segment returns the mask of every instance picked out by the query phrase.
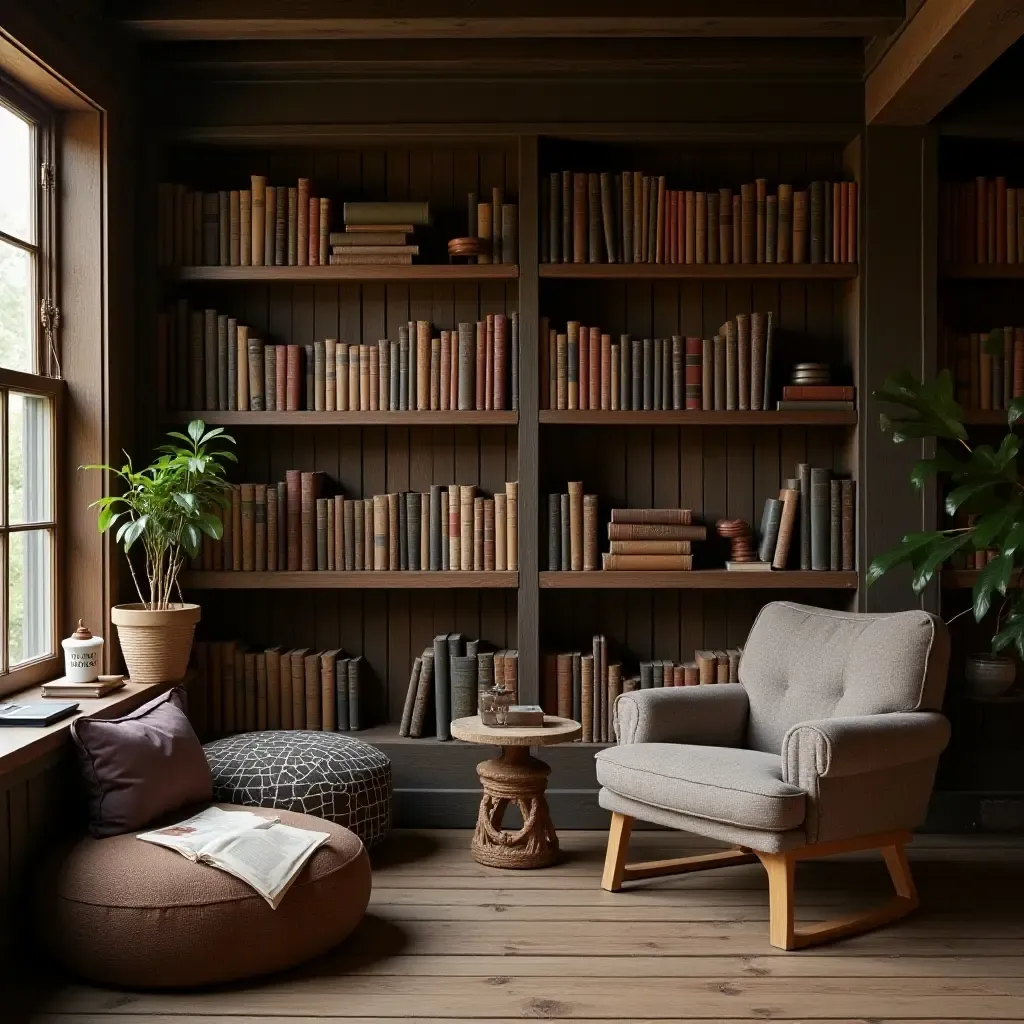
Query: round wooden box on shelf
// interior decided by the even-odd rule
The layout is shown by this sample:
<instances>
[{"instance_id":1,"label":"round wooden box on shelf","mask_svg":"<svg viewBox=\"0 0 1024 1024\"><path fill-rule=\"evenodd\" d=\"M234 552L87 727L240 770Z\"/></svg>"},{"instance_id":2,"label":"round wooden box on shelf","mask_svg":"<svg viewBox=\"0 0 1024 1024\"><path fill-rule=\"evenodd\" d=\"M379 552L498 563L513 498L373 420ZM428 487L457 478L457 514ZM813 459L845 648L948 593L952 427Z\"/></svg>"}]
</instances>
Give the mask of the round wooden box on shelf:
<instances>
[{"instance_id":1,"label":"round wooden box on shelf","mask_svg":"<svg viewBox=\"0 0 1024 1024\"><path fill-rule=\"evenodd\" d=\"M477 767L483 790L471 851L476 861L487 866L510 869L530 869L548 866L557 860L559 852L558 839L550 815L545 795L550 766L530 754L530 747L554 744L574 740L581 735L582 727L577 721L545 715L544 726L516 727L490 727L482 724L479 715L455 720L451 724L452 736L463 741L502 747L502 757L481 761ZM522 815L523 827L517 830L506 830L501 825L509 803L516 805Z\"/></svg>"}]
</instances>

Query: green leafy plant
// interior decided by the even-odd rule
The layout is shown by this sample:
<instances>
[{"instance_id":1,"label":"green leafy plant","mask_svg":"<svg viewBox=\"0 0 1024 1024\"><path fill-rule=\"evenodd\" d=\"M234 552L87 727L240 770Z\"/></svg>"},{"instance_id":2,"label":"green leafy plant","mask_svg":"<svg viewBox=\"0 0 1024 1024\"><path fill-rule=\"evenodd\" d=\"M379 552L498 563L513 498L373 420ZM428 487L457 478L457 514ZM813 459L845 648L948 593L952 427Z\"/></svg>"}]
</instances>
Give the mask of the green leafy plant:
<instances>
[{"instance_id":1,"label":"green leafy plant","mask_svg":"<svg viewBox=\"0 0 1024 1024\"><path fill-rule=\"evenodd\" d=\"M186 559L198 555L203 534L215 541L224 535L219 511L230 506L229 487L225 479L226 463L238 461L232 451L211 445L235 441L220 428L207 430L202 419L188 423L187 435L173 430L167 436L178 441L158 447L159 456L145 469L134 469L130 456L120 470L106 465L90 465L82 468L109 471L124 484L124 493L101 498L90 506L98 510L98 528L101 533L117 528L116 542L123 547L140 600L148 610L168 609L175 594L182 601L178 578ZM137 543L143 549L148 593L144 593L131 558Z\"/></svg>"},{"instance_id":2,"label":"green leafy plant","mask_svg":"<svg viewBox=\"0 0 1024 1024\"><path fill-rule=\"evenodd\" d=\"M919 490L930 477L937 477L946 494L944 505L947 515L968 514L972 525L906 534L895 548L873 559L867 573L868 586L894 567L908 563L913 570L912 587L917 594L925 588L943 564L961 550L997 552L980 572L973 588L972 610L976 621L984 619L997 596L1001 597L991 649L998 652L1012 645L1024 658L1024 596L1013 570L1024 556L1024 485L1019 478L1021 439L1015 432L1024 416L1024 399L1015 399L1007 411L1007 432L998 446L970 444L963 422L963 411L954 399L953 380L946 369L931 382L924 384L906 370L889 377L874 397L902 408L900 415L881 414L880 427L898 444L911 440L935 438L934 456L917 461L910 474L911 484ZM992 331L986 342L987 352L1002 355L1002 331Z\"/></svg>"}]
</instances>

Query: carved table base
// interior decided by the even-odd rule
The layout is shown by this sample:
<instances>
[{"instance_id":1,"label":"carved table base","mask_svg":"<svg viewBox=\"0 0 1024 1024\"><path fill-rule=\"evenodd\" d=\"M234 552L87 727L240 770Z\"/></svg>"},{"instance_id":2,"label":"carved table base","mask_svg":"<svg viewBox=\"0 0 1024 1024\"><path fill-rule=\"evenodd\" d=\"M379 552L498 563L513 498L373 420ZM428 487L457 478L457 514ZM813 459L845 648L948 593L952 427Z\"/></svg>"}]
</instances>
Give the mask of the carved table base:
<instances>
[{"instance_id":1,"label":"carved table base","mask_svg":"<svg viewBox=\"0 0 1024 1024\"><path fill-rule=\"evenodd\" d=\"M558 841L544 794L550 769L546 763L530 755L528 746L508 746L502 748L502 757L481 762L477 767L483 790L475 833L472 842L472 854L479 863L493 867L513 869L531 869L550 865L557 859L559 851ZM504 830L501 824L509 803L517 805L523 819L523 827L516 831Z\"/></svg>"}]
</instances>

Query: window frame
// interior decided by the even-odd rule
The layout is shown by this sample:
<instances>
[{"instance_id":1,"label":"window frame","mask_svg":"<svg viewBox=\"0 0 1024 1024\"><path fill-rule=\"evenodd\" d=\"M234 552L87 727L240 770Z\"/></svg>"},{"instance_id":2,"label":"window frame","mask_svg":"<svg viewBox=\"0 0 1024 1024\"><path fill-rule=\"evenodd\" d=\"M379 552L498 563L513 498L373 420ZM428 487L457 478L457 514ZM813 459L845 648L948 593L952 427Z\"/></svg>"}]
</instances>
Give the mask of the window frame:
<instances>
[{"instance_id":1,"label":"window frame","mask_svg":"<svg viewBox=\"0 0 1024 1024\"><path fill-rule=\"evenodd\" d=\"M32 124L36 164L33 213L34 239L31 243L0 230L0 240L32 255L33 263L33 373L0 367L0 420L0 511L0 587L0 697L63 674L60 640L61 581L63 569L62 528L63 411L66 386L60 375L59 322L51 332L44 331L41 311L45 302L51 310L59 310L57 291L57 259L56 112L6 77L0 74L0 104ZM50 492L50 518L46 522L10 524L8 514L8 398L11 391L48 397L51 403L49 480ZM11 535L35 529L48 529L50 536L50 615L51 653L10 668L9 620L10 606L9 577ZM51 171L45 179L43 168L48 164Z\"/></svg>"}]
</instances>

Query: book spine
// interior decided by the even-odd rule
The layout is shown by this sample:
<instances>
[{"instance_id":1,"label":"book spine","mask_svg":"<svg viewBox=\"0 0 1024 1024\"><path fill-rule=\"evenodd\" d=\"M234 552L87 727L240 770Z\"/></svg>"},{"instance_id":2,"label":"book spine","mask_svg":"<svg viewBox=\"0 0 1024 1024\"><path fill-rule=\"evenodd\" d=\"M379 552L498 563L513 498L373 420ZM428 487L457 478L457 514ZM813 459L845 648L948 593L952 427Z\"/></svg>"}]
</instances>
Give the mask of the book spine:
<instances>
[{"instance_id":1,"label":"book spine","mask_svg":"<svg viewBox=\"0 0 1024 1024\"><path fill-rule=\"evenodd\" d=\"M749 314L738 314L736 318L737 352L737 364L738 410L752 409L752 358L751 323Z\"/></svg>"},{"instance_id":2,"label":"book spine","mask_svg":"<svg viewBox=\"0 0 1024 1024\"><path fill-rule=\"evenodd\" d=\"M588 178L585 173L573 172L572 177L572 263L587 263L588 253Z\"/></svg>"},{"instance_id":3,"label":"book spine","mask_svg":"<svg viewBox=\"0 0 1024 1024\"><path fill-rule=\"evenodd\" d=\"M411 728L414 707L416 700L420 674L423 662L423 658L415 657L413 664L400 722L399 737L409 737ZM344 727L341 723L339 715L339 729L347 727L347 720ZM347 684L346 686L346 708L347 706Z\"/></svg>"},{"instance_id":4,"label":"book spine","mask_svg":"<svg viewBox=\"0 0 1024 1024\"><path fill-rule=\"evenodd\" d=\"M268 529L268 520L267 485L257 483L254 487L253 513L254 529L254 560L253 567L255 571L266 571L267 565L268 543L267 539Z\"/></svg>"},{"instance_id":5,"label":"book spine","mask_svg":"<svg viewBox=\"0 0 1024 1024\"><path fill-rule=\"evenodd\" d=\"M799 489L800 564L800 569L809 571L812 567L812 511L811 504L812 470L809 464L802 463L797 466L797 474L800 482Z\"/></svg>"},{"instance_id":6,"label":"book spine","mask_svg":"<svg viewBox=\"0 0 1024 1024\"><path fill-rule=\"evenodd\" d=\"M856 482L851 479L842 479L841 484L841 499L842 503L841 520L841 526L842 570L847 571L852 571L856 568L855 549Z\"/></svg>"},{"instance_id":7,"label":"book spine","mask_svg":"<svg viewBox=\"0 0 1024 1024\"><path fill-rule=\"evenodd\" d=\"M233 485L231 495L231 571L241 571L243 567L243 553L241 514L241 489L239 485Z\"/></svg>"},{"instance_id":8,"label":"book spine","mask_svg":"<svg viewBox=\"0 0 1024 1024\"><path fill-rule=\"evenodd\" d=\"M265 373L263 357L264 344L260 339L248 336L248 373L249 407L251 411L264 411L264 395Z\"/></svg>"},{"instance_id":9,"label":"book spine","mask_svg":"<svg viewBox=\"0 0 1024 1024\"><path fill-rule=\"evenodd\" d=\"M519 331L519 313L514 311L507 317L509 338L508 351L508 377L510 394L509 398L510 406L513 411L518 411L520 391L519 378L519 350L520 346ZM504 404L497 408L505 408Z\"/></svg>"},{"instance_id":10,"label":"book spine","mask_svg":"<svg viewBox=\"0 0 1024 1024\"><path fill-rule=\"evenodd\" d=\"M797 507L799 499L799 494L796 490L789 488L783 488L780 492L779 500L782 504L778 532L772 564L773 568L779 570L785 570L787 566L792 539L797 523Z\"/></svg>"},{"instance_id":11,"label":"book spine","mask_svg":"<svg viewBox=\"0 0 1024 1024\"><path fill-rule=\"evenodd\" d=\"M548 229L548 248L546 256L549 263L557 263L562 261L561 237L561 176L559 172L550 172L548 183L548 214L549 218Z\"/></svg>"},{"instance_id":12,"label":"book spine","mask_svg":"<svg viewBox=\"0 0 1024 1024\"><path fill-rule=\"evenodd\" d=\"M612 508L609 522L616 524L651 524L681 526L692 526L692 510L685 508Z\"/></svg>"},{"instance_id":13,"label":"book spine","mask_svg":"<svg viewBox=\"0 0 1024 1024\"><path fill-rule=\"evenodd\" d=\"M278 490L276 485L267 485L265 489L266 519L266 553L265 568L269 571L277 571L279 567L279 552L278 548L279 536L279 526L278 515L279 511L278 498Z\"/></svg>"},{"instance_id":14,"label":"book spine","mask_svg":"<svg viewBox=\"0 0 1024 1024\"><path fill-rule=\"evenodd\" d=\"M518 481L507 481L505 493L506 497L506 548L507 568L511 571L518 571L519 567L518 558Z\"/></svg>"},{"instance_id":15,"label":"book spine","mask_svg":"<svg viewBox=\"0 0 1024 1024\"><path fill-rule=\"evenodd\" d=\"M781 184L777 188L778 211L777 263L792 263L793 221L793 189L791 185Z\"/></svg>"},{"instance_id":16,"label":"book spine","mask_svg":"<svg viewBox=\"0 0 1024 1024\"><path fill-rule=\"evenodd\" d=\"M236 329L236 399L237 409L241 411L250 411L250 351L249 326L239 324Z\"/></svg>"},{"instance_id":17,"label":"book spine","mask_svg":"<svg viewBox=\"0 0 1024 1024\"><path fill-rule=\"evenodd\" d=\"M248 572L255 571L255 525L254 502L254 484L241 484L240 489L242 570Z\"/></svg>"},{"instance_id":18,"label":"book spine","mask_svg":"<svg viewBox=\"0 0 1024 1024\"><path fill-rule=\"evenodd\" d=\"M275 211L273 265L279 266L288 265L288 228L290 197L288 188L282 186L275 186Z\"/></svg>"},{"instance_id":19,"label":"book spine","mask_svg":"<svg viewBox=\"0 0 1024 1024\"><path fill-rule=\"evenodd\" d=\"M406 539L402 524L404 503L401 499L401 495L393 492L386 495L387 505L388 571L400 571L403 563L403 548Z\"/></svg>"},{"instance_id":20,"label":"book spine","mask_svg":"<svg viewBox=\"0 0 1024 1024\"><path fill-rule=\"evenodd\" d=\"M276 411L277 379L277 371L276 364L277 346L271 345L265 345L262 350L264 373L263 402L265 411Z\"/></svg>"},{"instance_id":21,"label":"book spine","mask_svg":"<svg viewBox=\"0 0 1024 1024\"><path fill-rule=\"evenodd\" d=\"M291 411L300 410L302 383L302 349L299 345L289 344L286 349L286 410Z\"/></svg>"},{"instance_id":22,"label":"book spine","mask_svg":"<svg viewBox=\"0 0 1024 1024\"><path fill-rule=\"evenodd\" d=\"M765 319L762 313L756 312L750 314L746 327L750 352L749 408L753 410L761 410L764 406L765 361L766 357L765 340ZM741 323L741 336L744 329Z\"/></svg>"},{"instance_id":23,"label":"book spine","mask_svg":"<svg viewBox=\"0 0 1024 1024\"><path fill-rule=\"evenodd\" d=\"M458 323L458 410L473 410L475 395L475 325L471 323Z\"/></svg>"},{"instance_id":24,"label":"book spine","mask_svg":"<svg viewBox=\"0 0 1024 1024\"><path fill-rule=\"evenodd\" d=\"M767 262L766 256L767 226L767 181L763 178L757 178L754 183L755 197L755 219L756 225L755 248L755 262L759 264Z\"/></svg>"},{"instance_id":25,"label":"book spine","mask_svg":"<svg viewBox=\"0 0 1024 1024\"><path fill-rule=\"evenodd\" d=\"M250 261L253 266L264 266L266 215L266 190L267 180L265 176L259 175L251 175L251 224Z\"/></svg>"},{"instance_id":26,"label":"book spine","mask_svg":"<svg viewBox=\"0 0 1024 1024\"><path fill-rule=\"evenodd\" d=\"M460 500L459 518L460 530L460 570L465 571L471 571L474 566L474 485L461 485L459 490Z\"/></svg>"},{"instance_id":27,"label":"book spine","mask_svg":"<svg viewBox=\"0 0 1024 1024\"><path fill-rule=\"evenodd\" d=\"M701 400L700 408L706 411L714 409L715 381L714 367L715 353L715 348L713 339L701 339L701 388L700 392Z\"/></svg>"},{"instance_id":28,"label":"book spine","mask_svg":"<svg viewBox=\"0 0 1024 1024\"><path fill-rule=\"evenodd\" d=\"M606 571L688 571L692 569L692 555L652 554L615 554L610 553L602 555L602 569Z\"/></svg>"},{"instance_id":29,"label":"book spine","mask_svg":"<svg viewBox=\"0 0 1024 1024\"><path fill-rule=\"evenodd\" d=\"M665 555L692 554L692 541L661 540L638 540L634 541L609 541L609 554L650 555Z\"/></svg>"},{"instance_id":30,"label":"book spine","mask_svg":"<svg viewBox=\"0 0 1024 1024\"><path fill-rule=\"evenodd\" d=\"M807 190L800 190L793 193L793 216L792 229L793 233L792 252L792 263L797 264L807 263L808 249L808 243L809 199Z\"/></svg>"},{"instance_id":31,"label":"book spine","mask_svg":"<svg viewBox=\"0 0 1024 1024\"><path fill-rule=\"evenodd\" d=\"M713 374L714 402L713 409L718 410L725 410L727 406L727 375L726 352L726 338L721 334L716 334L714 341L714 367Z\"/></svg>"},{"instance_id":32,"label":"book spine","mask_svg":"<svg viewBox=\"0 0 1024 1024\"><path fill-rule=\"evenodd\" d=\"M776 194L766 195L765 204L766 213L764 263L773 264L777 262L778 205Z\"/></svg>"},{"instance_id":33,"label":"book spine","mask_svg":"<svg viewBox=\"0 0 1024 1024\"><path fill-rule=\"evenodd\" d=\"M814 181L810 183L809 192L809 262L813 264L819 264L824 262L824 192L825 183L821 181Z\"/></svg>"},{"instance_id":34,"label":"book spine","mask_svg":"<svg viewBox=\"0 0 1024 1024\"><path fill-rule=\"evenodd\" d=\"M756 193L754 183L746 183L741 185L740 194L740 210L741 214L740 237L741 241L740 262L746 264L756 262L757 251L756 246L757 233L756 216Z\"/></svg>"},{"instance_id":35,"label":"book spine","mask_svg":"<svg viewBox=\"0 0 1024 1024\"><path fill-rule=\"evenodd\" d=\"M286 265L293 266L298 265L298 239L299 217L299 196L297 187L287 187L286 248Z\"/></svg>"},{"instance_id":36,"label":"book spine","mask_svg":"<svg viewBox=\"0 0 1024 1024\"><path fill-rule=\"evenodd\" d=\"M811 569L817 571L827 571L829 567L829 548L830 470L823 468L814 467L810 471L810 513Z\"/></svg>"},{"instance_id":37,"label":"book spine","mask_svg":"<svg viewBox=\"0 0 1024 1024\"><path fill-rule=\"evenodd\" d=\"M300 571L314 571L317 567L317 525L316 486L314 473L302 472L300 476Z\"/></svg>"},{"instance_id":38,"label":"book spine","mask_svg":"<svg viewBox=\"0 0 1024 1024\"><path fill-rule=\"evenodd\" d=\"M828 567L830 571L839 571L842 567L842 484L841 480L834 478L830 482L829 505L829 563Z\"/></svg>"},{"instance_id":39,"label":"book spine","mask_svg":"<svg viewBox=\"0 0 1024 1024\"><path fill-rule=\"evenodd\" d=\"M315 498L315 518L316 570L325 572L328 568L328 534L329 516L328 511L329 499L323 498Z\"/></svg>"},{"instance_id":40,"label":"book spine","mask_svg":"<svg viewBox=\"0 0 1024 1024\"><path fill-rule=\"evenodd\" d=\"M706 527L698 525L670 524L653 522L641 523L624 523L612 521L608 526L608 541L666 540L685 541L702 541L706 539Z\"/></svg>"},{"instance_id":41,"label":"book spine","mask_svg":"<svg viewBox=\"0 0 1024 1024\"><path fill-rule=\"evenodd\" d=\"M598 569L598 495L586 494L583 498L583 571L594 571Z\"/></svg>"},{"instance_id":42,"label":"book spine","mask_svg":"<svg viewBox=\"0 0 1024 1024\"><path fill-rule=\"evenodd\" d=\"M548 552L547 569L551 571L558 571L562 568L561 539L561 496L556 493L548 494Z\"/></svg>"}]
</instances>

